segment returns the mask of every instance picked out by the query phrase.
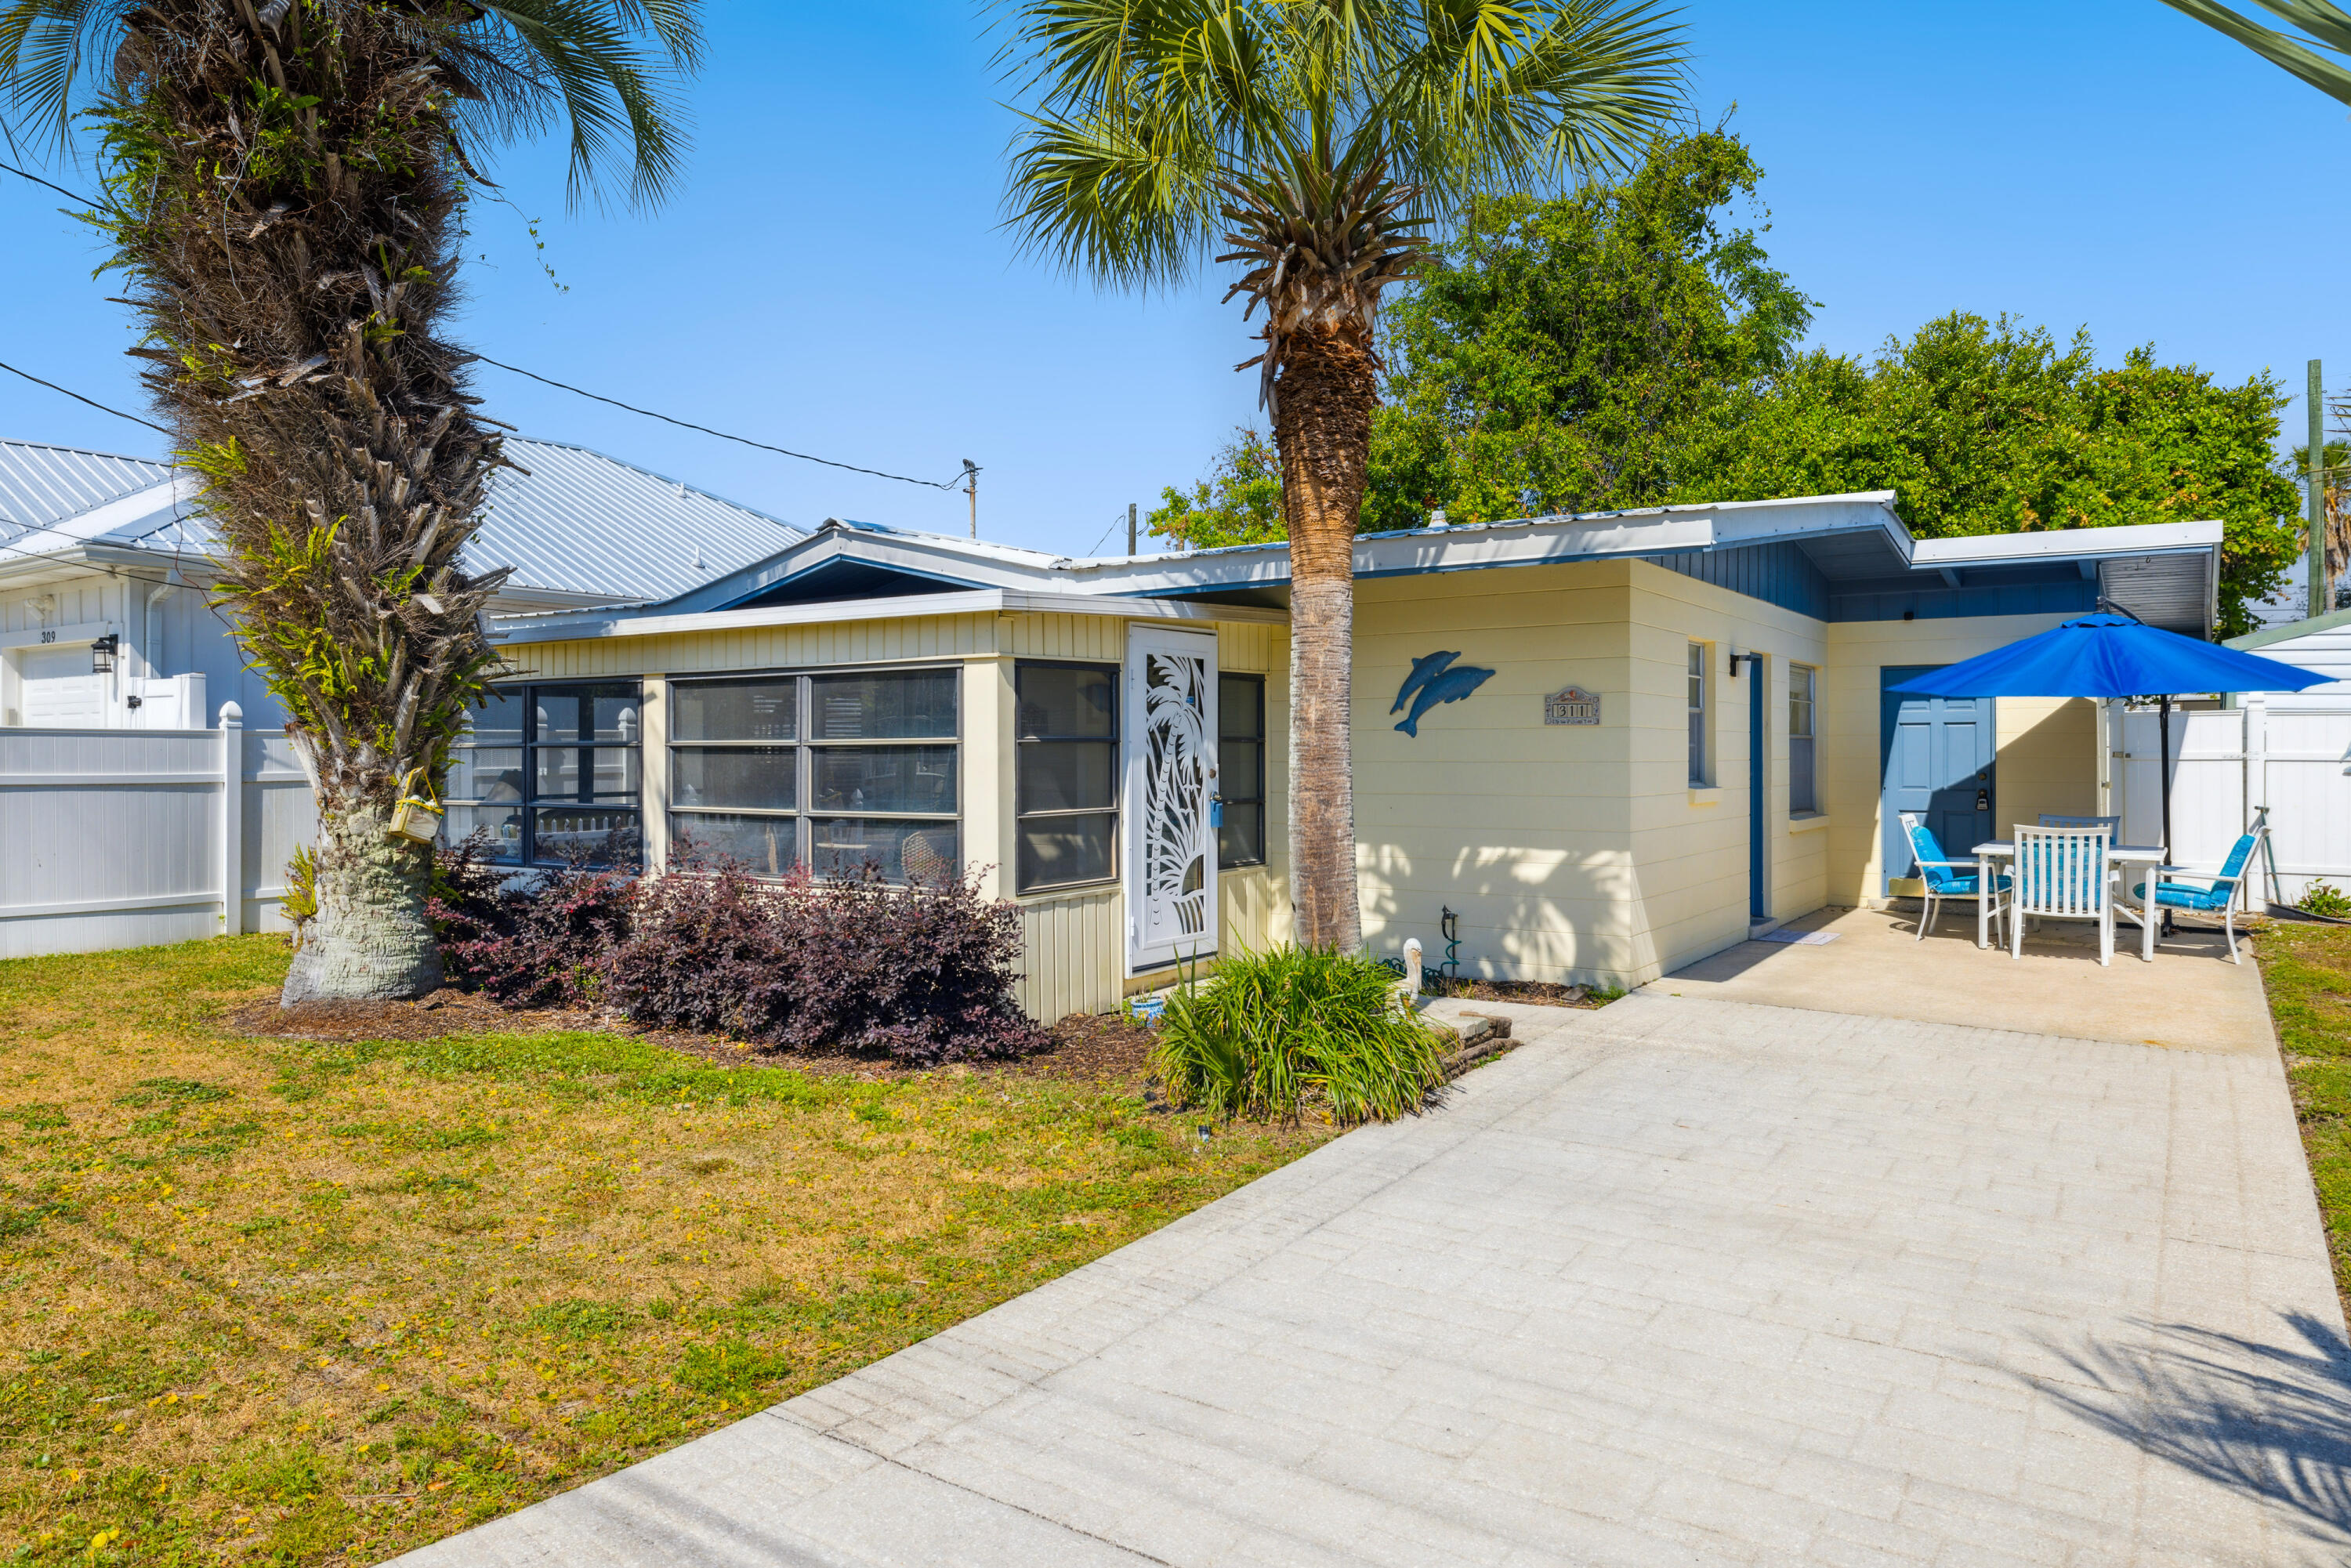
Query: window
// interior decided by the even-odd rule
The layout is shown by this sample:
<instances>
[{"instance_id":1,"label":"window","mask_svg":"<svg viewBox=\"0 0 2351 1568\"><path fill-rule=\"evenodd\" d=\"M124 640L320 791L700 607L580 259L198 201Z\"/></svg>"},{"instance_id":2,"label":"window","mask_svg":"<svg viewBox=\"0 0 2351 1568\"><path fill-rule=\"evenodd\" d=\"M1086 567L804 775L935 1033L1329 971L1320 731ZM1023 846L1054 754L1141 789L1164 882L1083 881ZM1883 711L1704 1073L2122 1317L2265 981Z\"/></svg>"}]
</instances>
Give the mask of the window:
<instances>
[{"instance_id":1,"label":"window","mask_svg":"<svg viewBox=\"0 0 2351 1568\"><path fill-rule=\"evenodd\" d=\"M1264 805L1265 678L1261 675L1221 674L1219 680L1218 789L1221 801L1221 821L1218 831L1218 860L1226 867L1261 864L1265 859Z\"/></svg>"},{"instance_id":2,"label":"window","mask_svg":"<svg viewBox=\"0 0 2351 1568\"><path fill-rule=\"evenodd\" d=\"M1708 765L1708 644L1691 642L1687 651L1687 691L1688 784L1693 788L1707 788L1710 781Z\"/></svg>"},{"instance_id":3,"label":"window","mask_svg":"<svg viewBox=\"0 0 2351 1568\"><path fill-rule=\"evenodd\" d=\"M1790 770L1789 811L1792 815L1816 812L1819 809L1816 783L1814 724L1816 672L1810 666L1792 664L1789 667L1789 728Z\"/></svg>"},{"instance_id":4,"label":"window","mask_svg":"<svg viewBox=\"0 0 2351 1568\"><path fill-rule=\"evenodd\" d=\"M852 875L871 861L887 880L939 883L960 873L958 779L958 670L925 669L776 675L672 684L670 831L684 851L744 862L758 875L778 877L803 864L819 876Z\"/></svg>"},{"instance_id":5,"label":"window","mask_svg":"<svg viewBox=\"0 0 2351 1568\"><path fill-rule=\"evenodd\" d=\"M1016 889L1024 892L1112 880L1117 875L1116 847L1118 834L1117 700L1119 672L1116 666L1024 662L1016 665Z\"/></svg>"},{"instance_id":6,"label":"window","mask_svg":"<svg viewBox=\"0 0 2351 1568\"><path fill-rule=\"evenodd\" d=\"M475 718L463 742L453 747L445 790L448 808L445 832L449 841L461 841L477 829L486 830L503 862L635 866L642 860L640 692L634 683L498 687Z\"/></svg>"}]
</instances>

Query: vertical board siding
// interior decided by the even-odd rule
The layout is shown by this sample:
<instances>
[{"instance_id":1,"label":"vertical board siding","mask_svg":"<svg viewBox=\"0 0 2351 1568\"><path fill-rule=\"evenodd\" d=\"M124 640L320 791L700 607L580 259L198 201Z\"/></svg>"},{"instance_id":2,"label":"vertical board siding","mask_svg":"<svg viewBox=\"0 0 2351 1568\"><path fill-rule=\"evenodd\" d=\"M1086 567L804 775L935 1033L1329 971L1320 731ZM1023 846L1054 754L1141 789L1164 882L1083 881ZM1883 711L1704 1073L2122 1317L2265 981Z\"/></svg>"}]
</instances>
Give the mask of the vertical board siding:
<instances>
[{"instance_id":1,"label":"vertical board siding","mask_svg":"<svg viewBox=\"0 0 2351 1568\"><path fill-rule=\"evenodd\" d=\"M1831 595L1828 580L1799 545L1782 541L1719 550L1687 551L1644 558L1650 562L1683 575L1823 622L1830 617Z\"/></svg>"},{"instance_id":2,"label":"vertical board siding","mask_svg":"<svg viewBox=\"0 0 2351 1568\"><path fill-rule=\"evenodd\" d=\"M1068 896L1028 901L1019 905L1023 940L1022 976L1016 994L1024 1011L1040 1021L1049 1023L1072 1014L1095 1014L1113 1010L1121 1001L1122 894L1115 886Z\"/></svg>"},{"instance_id":3,"label":"vertical board siding","mask_svg":"<svg viewBox=\"0 0 2351 1568\"><path fill-rule=\"evenodd\" d=\"M2252 821L2256 807L2267 804L2279 899L2293 904L2317 880L2351 889L2351 705L2333 710L2299 706L2278 710L2255 703L2232 710L2174 711L2171 721L2171 862L2184 866L2216 870ZM2122 815L2121 835L2129 842L2163 842L2159 715L2137 710L2123 716L2121 749L2116 759L2116 809ZM2271 892L2264 875L2251 885L2249 904L2257 913Z\"/></svg>"}]
</instances>

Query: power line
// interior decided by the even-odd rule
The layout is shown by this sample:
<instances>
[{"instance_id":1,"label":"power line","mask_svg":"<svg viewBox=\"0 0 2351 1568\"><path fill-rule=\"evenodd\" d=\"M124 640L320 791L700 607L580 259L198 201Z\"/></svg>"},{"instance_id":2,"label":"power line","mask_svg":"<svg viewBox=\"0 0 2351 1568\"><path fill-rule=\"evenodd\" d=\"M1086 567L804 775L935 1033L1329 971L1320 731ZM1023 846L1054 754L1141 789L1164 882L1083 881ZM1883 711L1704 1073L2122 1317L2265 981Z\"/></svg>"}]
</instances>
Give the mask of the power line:
<instances>
[{"instance_id":1,"label":"power line","mask_svg":"<svg viewBox=\"0 0 2351 1568\"><path fill-rule=\"evenodd\" d=\"M73 200L92 207L100 205L94 199L72 191L10 164L0 162L0 168Z\"/></svg>"},{"instance_id":2,"label":"power line","mask_svg":"<svg viewBox=\"0 0 2351 1568\"><path fill-rule=\"evenodd\" d=\"M922 486L951 490L958 487L967 476L961 469L948 481L930 481L831 460L757 441L635 406L505 363L474 352L470 358L557 388L635 413L768 452L837 468Z\"/></svg>"},{"instance_id":3,"label":"power line","mask_svg":"<svg viewBox=\"0 0 2351 1568\"><path fill-rule=\"evenodd\" d=\"M747 438L627 403L475 352L469 358L548 385L634 413L765 451L835 468L926 487L953 491L967 481L968 465L946 481L932 481L833 460ZM147 421L110 408L2 363L1 367L95 407L143 424L168 435L172 433ZM94 206L99 204L16 166L0 162L0 168L59 193Z\"/></svg>"},{"instance_id":4,"label":"power line","mask_svg":"<svg viewBox=\"0 0 2351 1568\"><path fill-rule=\"evenodd\" d=\"M0 361L0 369L52 390L98 410L145 426L167 436L172 436L172 432L151 421L115 409Z\"/></svg>"}]
</instances>

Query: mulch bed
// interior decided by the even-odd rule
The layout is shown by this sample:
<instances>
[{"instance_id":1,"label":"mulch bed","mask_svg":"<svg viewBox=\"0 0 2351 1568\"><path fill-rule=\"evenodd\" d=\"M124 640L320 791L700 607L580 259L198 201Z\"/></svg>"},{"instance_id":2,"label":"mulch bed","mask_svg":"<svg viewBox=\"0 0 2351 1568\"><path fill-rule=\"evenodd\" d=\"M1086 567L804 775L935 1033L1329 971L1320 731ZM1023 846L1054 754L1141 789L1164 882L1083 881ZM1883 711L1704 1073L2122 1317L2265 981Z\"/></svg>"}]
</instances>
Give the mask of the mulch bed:
<instances>
[{"instance_id":1,"label":"mulch bed","mask_svg":"<svg viewBox=\"0 0 2351 1568\"><path fill-rule=\"evenodd\" d=\"M529 1034L579 1030L626 1034L720 1066L772 1068L881 1080L932 1071L1011 1072L1074 1082L1143 1087L1154 1039L1146 1029L1123 1017L1072 1015L1048 1029L1049 1049L1026 1058L921 1070L861 1055L769 1050L720 1036L642 1029L614 1015L566 1009L508 1009L480 994L448 989L415 1001L334 1001L282 1008L273 997L256 1000L231 1010L225 1022L238 1034L331 1043L390 1040L422 1040L473 1034Z\"/></svg>"},{"instance_id":2,"label":"mulch bed","mask_svg":"<svg viewBox=\"0 0 2351 1568\"><path fill-rule=\"evenodd\" d=\"M1597 1009L1604 1004L1581 986L1554 983L1459 979L1446 981L1432 977L1424 980L1425 990L1431 994L1455 998L1510 1002Z\"/></svg>"}]
</instances>

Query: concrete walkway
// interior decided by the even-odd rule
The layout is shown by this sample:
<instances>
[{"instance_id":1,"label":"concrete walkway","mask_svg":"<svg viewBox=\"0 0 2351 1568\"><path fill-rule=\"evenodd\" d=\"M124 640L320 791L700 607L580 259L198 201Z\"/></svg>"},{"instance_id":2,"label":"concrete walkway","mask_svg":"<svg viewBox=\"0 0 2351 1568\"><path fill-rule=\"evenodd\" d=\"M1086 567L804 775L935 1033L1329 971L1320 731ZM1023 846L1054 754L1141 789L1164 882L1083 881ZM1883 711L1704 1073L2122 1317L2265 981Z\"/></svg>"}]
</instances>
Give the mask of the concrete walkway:
<instances>
[{"instance_id":1,"label":"concrete walkway","mask_svg":"<svg viewBox=\"0 0 2351 1568\"><path fill-rule=\"evenodd\" d=\"M1119 1252L865 1370L636 1467L402 1560L413 1568L559 1565L1751 1563L2320 1564L2351 1552L2351 1377L2325 1249L2275 1053L2189 1051L1643 993L1594 1014L1512 1009L1528 1045L1476 1073L1440 1114L1356 1133Z\"/></svg>"}]
</instances>

